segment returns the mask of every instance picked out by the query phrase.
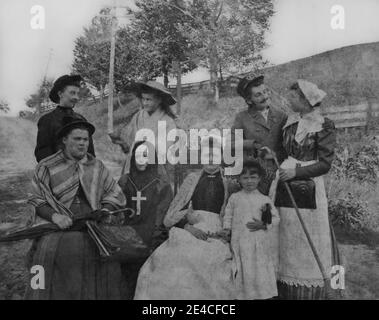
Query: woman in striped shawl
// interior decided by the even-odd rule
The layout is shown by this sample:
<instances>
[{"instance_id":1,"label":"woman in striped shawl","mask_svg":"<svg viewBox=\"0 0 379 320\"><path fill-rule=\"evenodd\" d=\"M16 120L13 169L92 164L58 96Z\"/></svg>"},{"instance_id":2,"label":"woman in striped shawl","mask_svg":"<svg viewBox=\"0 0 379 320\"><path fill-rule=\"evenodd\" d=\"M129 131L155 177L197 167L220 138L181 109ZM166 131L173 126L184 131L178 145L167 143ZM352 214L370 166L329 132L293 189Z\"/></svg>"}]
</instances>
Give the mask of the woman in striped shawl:
<instances>
[{"instance_id":1,"label":"woman in striped shawl","mask_svg":"<svg viewBox=\"0 0 379 320\"><path fill-rule=\"evenodd\" d=\"M91 124L82 120L68 119L66 125L62 127L58 134L62 140L64 149L43 160L37 165L33 181L34 192L30 202L35 208L34 223L56 223L62 231L46 235L35 241L32 251L32 265L39 265L43 267L45 272L45 289L33 290L28 283L26 299L120 299L120 293L119 287L121 276L120 267L118 262L101 261L97 247L84 228L78 231L64 230L71 227L75 216L88 214L98 210L112 210L125 206L126 200L120 188L101 161L96 159L88 153L89 138L95 130Z\"/></svg>"}]
</instances>

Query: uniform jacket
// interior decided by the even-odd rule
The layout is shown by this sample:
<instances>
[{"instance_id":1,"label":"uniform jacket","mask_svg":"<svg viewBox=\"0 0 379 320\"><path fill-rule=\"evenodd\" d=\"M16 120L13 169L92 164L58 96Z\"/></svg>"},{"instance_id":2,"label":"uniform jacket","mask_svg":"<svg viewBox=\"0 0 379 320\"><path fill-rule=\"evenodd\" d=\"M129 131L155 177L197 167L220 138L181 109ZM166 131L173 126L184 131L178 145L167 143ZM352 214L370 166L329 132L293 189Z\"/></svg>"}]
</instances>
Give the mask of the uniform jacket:
<instances>
[{"instance_id":1,"label":"uniform jacket","mask_svg":"<svg viewBox=\"0 0 379 320\"><path fill-rule=\"evenodd\" d=\"M234 122L233 129L243 129L243 140L254 140L256 146L259 147L267 146L277 154L279 162L283 161L287 157L282 143L283 139L283 128L287 120L287 115L283 112L273 107L270 107L267 122L260 112L257 111L250 107L250 108L237 114ZM255 150L244 150L244 155L249 156L253 154Z\"/></svg>"}]
</instances>

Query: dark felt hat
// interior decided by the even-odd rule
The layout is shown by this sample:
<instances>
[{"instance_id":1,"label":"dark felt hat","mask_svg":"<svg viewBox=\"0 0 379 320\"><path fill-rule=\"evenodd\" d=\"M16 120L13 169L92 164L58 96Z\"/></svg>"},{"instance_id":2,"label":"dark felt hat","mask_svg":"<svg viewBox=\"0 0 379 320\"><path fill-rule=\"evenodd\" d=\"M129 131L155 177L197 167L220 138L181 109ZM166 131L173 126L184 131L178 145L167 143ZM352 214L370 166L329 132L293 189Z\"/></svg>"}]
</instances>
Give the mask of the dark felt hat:
<instances>
[{"instance_id":1,"label":"dark felt hat","mask_svg":"<svg viewBox=\"0 0 379 320\"><path fill-rule=\"evenodd\" d=\"M169 106L176 104L176 100L173 97L170 91L166 88L161 83L154 81L149 81L145 83L140 82L136 84L139 91L139 92L144 91L154 91L161 95L165 100Z\"/></svg>"},{"instance_id":2,"label":"dark felt hat","mask_svg":"<svg viewBox=\"0 0 379 320\"><path fill-rule=\"evenodd\" d=\"M264 76L262 75L258 75L260 76L248 76L241 79L238 84L237 89L237 93L244 98L246 97L247 93L246 91L249 86L259 86L263 84L264 82Z\"/></svg>"},{"instance_id":3,"label":"dark felt hat","mask_svg":"<svg viewBox=\"0 0 379 320\"><path fill-rule=\"evenodd\" d=\"M65 75L60 77L59 77L54 83L53 87L50 92L49 97L54 103L59 103L60 98L59 97L58 92L61 91L67 86L71 85L80 87L80 82L82 81L82 77L79 75Z\"/></svg>"},{"instance_id":4,"label":"dark felt hat","mask_svg":"<svg viewBox=\"0 0 379 320\"><path fill-rule=\"evenodd\" d=\"M70 132L75 129L80 128L84 128L88 130L89 134L89 136L92 136L95 131L95 127L90 123L82 118L70 116L67 116L63 118L61 127L57 133L57 138L59 139L65 136Z\"/></svg>"}]
</instances>

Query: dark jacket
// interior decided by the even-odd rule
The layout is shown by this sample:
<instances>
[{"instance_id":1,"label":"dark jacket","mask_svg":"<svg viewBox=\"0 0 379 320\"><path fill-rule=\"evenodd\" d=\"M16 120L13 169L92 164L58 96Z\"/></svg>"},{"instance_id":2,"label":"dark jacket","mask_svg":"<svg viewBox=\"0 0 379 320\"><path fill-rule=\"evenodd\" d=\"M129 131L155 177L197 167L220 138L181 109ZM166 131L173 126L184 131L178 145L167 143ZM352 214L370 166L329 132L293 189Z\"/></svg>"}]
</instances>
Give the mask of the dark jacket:
<instances>
[{"instance_id":1,"label":"dark jacket","mask_svg":"<svg viewBox=\"0 0 379 320\"><path fill-rule=\"evenodd\" d=\"M287 157L282 142L283 131L282 130L287 120L287 115L283 112L273 107L270 107L267 122L260 112L255 110L250 107L250 108L237 114L234 122L233 129L243 129L243 139L251 141L251 147L244 150L244 155L249 156L254 155L258 148L265 146L274 151L277 155L279 162L281 162Z\"/></svg>"},{"instance_id":2,"label":"dark jacket","mask_svg":"<svg viewBox=\"0 0 379 320\"><path fill-rule=\"evenodd\" d=\"M56 109L45 115L40 118L38 122L38 127L37 142L34 154L38 163L43 159L57 152L61 147L61 141L57 139L56 135L58 131L62 125L62 121L65 116L74 116L86 120L83 116L75 112L69 108L63 108L58 106ZM93 141L90 137L88 152L95 156Z\"/></svg>"},{"instance_id":3,"label":"dark jacket","mask_svg":"<svg viewBox=\"0 0 379 320\"><path fill-rule=\"evenodd\" d=\"M336 129L332 120L325 118L322 131L315 133L309 133L304 141L300 144L295 141L295 137L298 126L298 122L289 126L284 129L284 146L289 156L301 161L306 161L317 160L317 162L313 164L296 168L296 177L300 179L306 179L325 175L330 169L335 156L334 150L336 146Z\"/></svg>"}]
</instances>

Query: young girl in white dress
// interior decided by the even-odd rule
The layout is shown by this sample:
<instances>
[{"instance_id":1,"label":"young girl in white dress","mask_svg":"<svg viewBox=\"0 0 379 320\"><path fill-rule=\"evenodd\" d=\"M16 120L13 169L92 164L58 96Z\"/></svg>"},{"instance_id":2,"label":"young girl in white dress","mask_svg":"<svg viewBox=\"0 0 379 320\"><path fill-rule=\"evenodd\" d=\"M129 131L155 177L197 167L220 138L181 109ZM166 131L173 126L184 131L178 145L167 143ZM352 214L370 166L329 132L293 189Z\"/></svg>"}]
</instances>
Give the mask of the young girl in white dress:
<instances>
[{"instance_id":1,"label":"young girl in white dress","mask_svg":"<svg viewBox=\"0 0 379 320\"><path fill-rule=\"evenodd\" d=\"M257 190L258 184L264 172L259 163L253 160L249 160L244 163L243 170L239 177L239 182L243 190L231 195L225 210L225 215L223 221L223 229L224 237L231 237L231 245L235 270L234 280L236 289L237 299L251 300L260 299L269 299L278 295L277 291L276 276L276 259L278 252L277 234L278 230L279 216L270 198L264 195Z\"/></svg>"}]
</instances>

